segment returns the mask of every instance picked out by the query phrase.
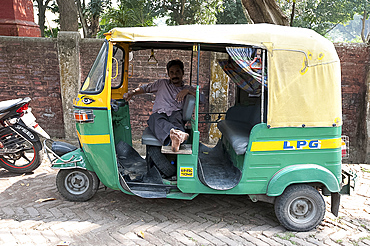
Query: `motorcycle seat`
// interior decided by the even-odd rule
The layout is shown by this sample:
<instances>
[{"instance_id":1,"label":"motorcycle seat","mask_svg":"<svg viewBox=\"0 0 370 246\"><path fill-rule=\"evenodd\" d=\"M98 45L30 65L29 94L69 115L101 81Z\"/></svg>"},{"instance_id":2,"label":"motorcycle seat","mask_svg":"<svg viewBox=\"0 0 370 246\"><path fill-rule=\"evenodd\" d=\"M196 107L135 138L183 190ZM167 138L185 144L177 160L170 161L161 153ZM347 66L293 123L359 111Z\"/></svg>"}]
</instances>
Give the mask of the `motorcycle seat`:
<instances>
[{"instance_id":1,"label":"motorcycle seat","mask_svg":"<svg viewBox=\"0 0 370 246\"><path fill-rule=\"evenodd\" d=\"M21 104L29 102L31 99L27 97L25 98L21 98L9 100L3 101L0 102L0 113L2 113L8 111L14 107Z\"/></svg>"}]
</instances>

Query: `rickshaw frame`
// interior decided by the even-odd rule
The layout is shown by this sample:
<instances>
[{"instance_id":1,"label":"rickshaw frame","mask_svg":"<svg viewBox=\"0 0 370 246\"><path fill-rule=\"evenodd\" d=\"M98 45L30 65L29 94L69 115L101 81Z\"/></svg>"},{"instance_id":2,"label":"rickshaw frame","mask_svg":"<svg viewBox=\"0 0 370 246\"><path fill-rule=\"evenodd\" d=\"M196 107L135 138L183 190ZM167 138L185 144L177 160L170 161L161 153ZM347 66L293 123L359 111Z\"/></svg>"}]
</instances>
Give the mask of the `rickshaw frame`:
<instances>
[{"instance_id":1,"label":"rickshaw frame","mask_svg":"<svg viewBox=\"0 0 370 246\"><path fill-rule=\"evenodd\" d=\"M129 185L118 171L115 145L121 140L132 146L130 118L122 120L127 128L121 132L122 136L118 136L112 124L116 113L111 104L111 100L119 101L118 112L122 115L129 115L129 105L120 99L128 91L129 69L129 52L133 50L156 48L160 49L169 44L174 48L190 49L197 52L198 67L194 117L191 121L192 149L191 154L177 154L177 184L166 184L168 189L167 198L192 199L199 194L231 194L248 195L254 201L263 201L274 203L276 198L281 196L288 187L300 184L305 184L322 189L324 195L332 195L331 210L337 217L340 203L340 192L348 193L349 182L342 191L341 152L342 145L341 136L342 117L341 113L340 68L339 59L332 43L311 30L278 26L266 24L257 25L195 26L132 28L115 28L108 33L101 50L105 55L104 77L98 90L90 92L86 89L93 83L88 76L73 103L76 111L82 114L88 110L92 111L93 117L86 116L90 121L81 121L76 123L79 140L82 147L52 161L52 167L59 169L84 169L94 173L105 186L129 194L134 194ZM213 45L220 45L213 50L218 51L228 46L260 48L267 56L268 76L268 108L264 108L265 102L265 80L262 78L261 96L260 123L253 126L250 133L248 145L244 155L237 154L230 143L223 137L223 144L242 173L241 179L235 187L225 190L218 190L205 186L198 177L199 131L199 72L200 50L212 50ZM119 45L124 51L123 84L117 88L111 88L111 80L113 76L113 45ZM286 66L292 67L291 75ZM83 102L86 98L90 99L89 103ZM298 102L310 100L313 96L312 102ZM49 147L47 150L57 156ZM263 119L267 110L267 120ZM288 94L291 101L285 99ZM291 102L297 103L290 107ZM222 30L224 35L218 35Z\"/></svg>"}]
</instances>

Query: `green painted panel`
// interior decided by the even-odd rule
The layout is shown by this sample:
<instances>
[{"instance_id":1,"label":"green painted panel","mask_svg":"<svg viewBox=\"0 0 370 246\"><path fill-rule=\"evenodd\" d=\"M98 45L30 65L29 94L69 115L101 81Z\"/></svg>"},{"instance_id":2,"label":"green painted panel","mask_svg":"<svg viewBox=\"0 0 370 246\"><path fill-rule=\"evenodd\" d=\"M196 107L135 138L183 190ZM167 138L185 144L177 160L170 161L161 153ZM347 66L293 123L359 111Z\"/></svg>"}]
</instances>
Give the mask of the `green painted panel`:
<instances>
[{"instance_id":1,"label":"green painted panel","mask_svg":"<svg viewBox=\"0 0 370 246\"><path fill-rule=\"evenodd\" d=\"M313 183L318 182L323 183L327 187L330 192L340 192L340 186L338 181L332 172L325 168L321 166L312 164L302 164L300 165L294 165L286 167L273 176L268 185L267 196L278 196L282 194L285 188L291 184L304 183Z\"/></svg>"},{"instance_id":2,"label":"green painted panel","mask_svg":"<svg viewBox=\"0 0 370 246\"><path fill-rule=\"evenodd\" d=\"M334 149L326 149L283 151L266 151L250 152L251 143L255 141L273 141L296 140L307 139L305 140L324 139L329 139L340 138L341 134L341 127L303 128L267 128L266 124L260 124L255 126L252 130L244 165L241 183L238 185L240 189L248 194L266 194L268 183L275 173L288 166L300 164L314 164L323 167L331 172L339 184L341 180L341 152L340 148ZM307 182L311 179L307 176Z\"/></svg>"},{"instance_id":3,"label":"green painted panel","mask_svg":"<svg viewBox=\"0 0 370 246\"><path fill-rule=\"evenodd\" d=\"M102 183L106 186L113 189L119 189L120 185L119 184L117 162L115 152L114 141L112 127L112 119L110 110L94 110L94 123L84 123L86 124L77 123L76 127L80 134L89 136L94 135L109 135L109 142L101 144L90 143L83 143L83 150L93 170L97 175ZM100 137L96 136L97 140Z\"/></svg>"}]
</instances>

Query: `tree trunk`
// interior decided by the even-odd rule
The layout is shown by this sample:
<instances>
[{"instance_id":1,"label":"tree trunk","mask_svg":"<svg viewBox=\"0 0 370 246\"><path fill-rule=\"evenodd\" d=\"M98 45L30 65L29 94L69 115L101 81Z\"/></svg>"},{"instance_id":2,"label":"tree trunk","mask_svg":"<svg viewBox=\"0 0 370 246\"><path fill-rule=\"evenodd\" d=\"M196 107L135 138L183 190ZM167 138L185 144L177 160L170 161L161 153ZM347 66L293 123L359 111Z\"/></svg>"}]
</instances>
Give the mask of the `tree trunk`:
<instances>
[{"instance_id":1,"label":"tree trunk","mask_svg":"<svg viewBox=\"0 0 370 246\"><path fill-rule=\"evenodd\" d=\"M362 23L361 36L363 42L366 43L365 31L366 17L367 13L365 9L363 15L362 19Z\"/></svg>"},{"instance_id":2,"label":"tree trunk","mask_svg":"<svg viewBox=\"0 0 370 246\"><path fill-rule=\"evenodd\" d=\"M88 33L88 31L86 19L84 15L83 14L82 10L81 1L79 0L76 1L77 7L77 9L80 20L83 30L84 38L89 38Z\"/></svg>"},{"instance_id":3,"label":"tree trunk","mask_svg":"<svg viewBox=\"0 0 370 246\"><path fill-rule=\"evenodd\" d=\"M77 6L74 0L57 0L57 3L59 7L60 19L60 30L63 31L78 31L78 19Z\"/></svg>"},{"instance_id":4,"label":"tree trunk","mask_svg":"<svg viewBox=\"0 0 370 246\"><path fill-rule=\"evenodd\" d=\"M91 30L90 37L92 38L96 38L97 34L99 30L99 16L92 16L91 20L91 24L90 28Z\"/></svg>"},{"instance_id":5,"label":"tree trunk","mask_svg":"<svg viewBox=\"0 0 370 246\"><path fill-rule=\"evenodd\" d=\"M295 6L296 2L294 1L293 0L292 9L290 22L290 26L293 26L293 22L295 13Z\"/></svg>"},{"instance_id":6,"label":"tree trunk","mask_svg":"<svg viewBox=\"0 0 370 246\"><path fill-rule=\"evenodd\" d=\"M241 0L244 7L248 13L249 16L253 23L266 23L289 26L289 21L287 17L283 14L279 7L276 3L275 0Z\"/></svg>"},{"instance_id":7,"label":"tree trunk","mask_svg":"<svg viewBox=\"0 0 370 246\"><path fill-rule=\"evenodd\" d=\"M41 33L41 37L44 37L45 35L45 15L46 9L50 1L51 0L46 0L45 3L43 1L45 0L37 0L38 16L38 23Z\"/></svg>"}]
</instances>

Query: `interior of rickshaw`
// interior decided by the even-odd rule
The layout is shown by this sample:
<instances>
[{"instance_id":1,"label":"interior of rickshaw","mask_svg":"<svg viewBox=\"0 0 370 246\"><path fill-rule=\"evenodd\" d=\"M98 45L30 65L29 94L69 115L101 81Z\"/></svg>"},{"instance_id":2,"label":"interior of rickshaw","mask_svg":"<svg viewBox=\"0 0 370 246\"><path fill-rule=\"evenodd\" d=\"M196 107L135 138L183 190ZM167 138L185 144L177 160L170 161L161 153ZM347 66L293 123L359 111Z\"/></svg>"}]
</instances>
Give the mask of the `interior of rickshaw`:
<instances>
[{"instance_id":1,"label":"interior of rickshaw","mask_svg":"<svg viewBox=\"0 0 370 246\"><path fill-rule=\"evenodd\" d=\"M266 122L267 108L267 72L266 51L259 47L245 46L237 46L229 44L207 44L151 42L121 43L117 42L113 50L112 71L112 121L117 157L117 164L122 186L137 195L143 197L166 197L170 193L177 190L177 180L179 173L183 171L177 168L178 161L193 155L198 159L196 175L203 185L217 191L224 191L229 190L237 186L241 178L243 169L245 164L244 160L248 149L249 137L253 127L262 122ZM190 76L184 79L186 83L199 88L199 64L203 62L199 52L217 52L224 53L227 58L218 60L218 64L228 76L228 83L235 83L234 89L235 100L229 103L230 107L225 111L215 113L205 112L200 112L199 89L196 97L187 96L184 106L184 118L187 122L186 129L190 136L188 140L180 146L180 152L172 152L171 146L162 146L148 128L144 130L141 140L146 149L146 155L142 156L132 147L131 136L131 126L127 118L130 103L121 99L124 92L130 89L134 89L130 83L130 78L136 69L130 63L135 60L135 51L148 50L148 63L154 63L161 59L167 61L167 57L157 57L156 53L161 49L182 50L191 53L191 66L184 69L190 70L196 66L196 71L190 71ZM215 145L200 142L200 137L198 124L216 124L222 136ZM248 56L247 63L241 65L237 58L241 55ZM136 114L130 109L131 116Z\"/></svg>"}]
</instances>

